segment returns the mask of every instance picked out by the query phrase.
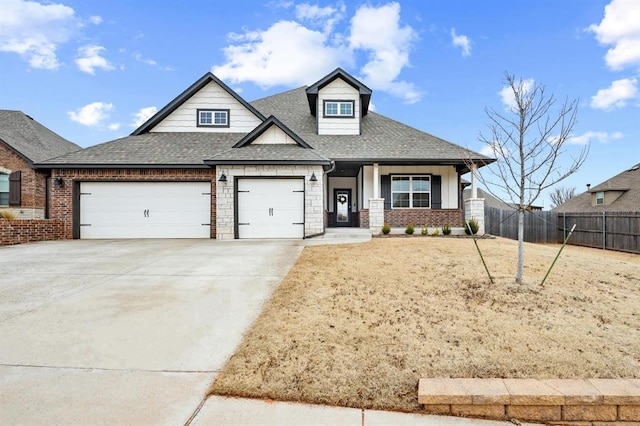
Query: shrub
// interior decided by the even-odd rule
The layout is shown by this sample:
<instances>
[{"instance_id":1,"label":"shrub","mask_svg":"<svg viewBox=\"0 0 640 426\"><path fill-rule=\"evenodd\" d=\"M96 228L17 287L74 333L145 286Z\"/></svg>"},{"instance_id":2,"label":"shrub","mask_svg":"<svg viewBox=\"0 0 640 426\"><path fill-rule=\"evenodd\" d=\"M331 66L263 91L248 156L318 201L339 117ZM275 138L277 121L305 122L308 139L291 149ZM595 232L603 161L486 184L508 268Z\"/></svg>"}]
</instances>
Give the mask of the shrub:
<instances>
[{"instance_id":1,"label":"shrub","mask_svg":"<svg viewBox=\"0 0 640 426\"><path fill-rule=\"evenodd\" d=\"M408 223L410 224L407 224L405 231L406 234L411 235L414 233L414 224L412 223Z\"/></svg>"},{"instance_id":2,"label":"shrub","mask_svg":"<svg viewBox=\"0 0 640 426\"><path fill-rule=\"evenodd\" d=\"M389 233L391 229L389 224L388 223L384 223L382 229L381 229L383 234L389 234Z\"/></svg>"},{"instance_id":3,"label":"shrub","mask_svg":"<svg viewBox=\"0 0 640 426\"><path fill-rule=\"evenodd\" d=\"M16 214L13 212L9 210L0 210L0 219L12 220L16 218Z\"/></svg>"},{"instance_id":4,"label":"shrub","mask_svg":"<svg viewBox=\"0 0 640 426\"><path fill-rule=\"evenodd\" d=\"M477 234L477 233L479 229L479 225L477 219L473 218L466 222L465 231L467 235L475 234L473 235Z\"/></svg>"},{"instance_id":5,"label":"shrub","mask_svg":"<svg viewBox=\"0 0 640 426\"><path fill-rule=\"evenodd\" d=\"M431 235L434 236L438 236L439 234L439 229L436 228L436 230L435 228Z\"/></svg>"},{"instance_id":6,"label":"shrub","mask_svg":"<svg viewBox=\"0 0 640 426\"><path fill-rule=\"evenodd\" d=\"M426 225L422 225L421 232L422 235L425 236L429 233L428 232Z\"/></svg>"},{"instance_id":7,"label":"shrub","mask_svg":"<svg viewBox=\"0 0 640 426\"><path fill-rule=\"evenodd\" d=\"M452 231L450 226L449 224L445 224L442 228L442 231L443 235L450 235Z\"/></svg>"}]
</instances>

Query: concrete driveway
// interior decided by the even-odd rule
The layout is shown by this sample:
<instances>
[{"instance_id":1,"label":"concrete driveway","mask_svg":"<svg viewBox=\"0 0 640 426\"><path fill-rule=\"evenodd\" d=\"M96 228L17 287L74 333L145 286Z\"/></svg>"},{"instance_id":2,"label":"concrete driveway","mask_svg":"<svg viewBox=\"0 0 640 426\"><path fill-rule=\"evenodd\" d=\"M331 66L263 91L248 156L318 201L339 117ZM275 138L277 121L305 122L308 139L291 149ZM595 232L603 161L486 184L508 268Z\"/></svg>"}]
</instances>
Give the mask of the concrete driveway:
<instances>
[{"instance_id":1,"label":"concrete driveway","mask_svg":"<svg viewBox=\"0 0 640 426\"><path fill-rule=\"evenodd\" d=\"M210 383L232 353L272 292L293 264L304 246L301 241L127 240L76 240L38 243L0 247L0 424L184 424L199 405Z\"/></svg>"}]
</instances>

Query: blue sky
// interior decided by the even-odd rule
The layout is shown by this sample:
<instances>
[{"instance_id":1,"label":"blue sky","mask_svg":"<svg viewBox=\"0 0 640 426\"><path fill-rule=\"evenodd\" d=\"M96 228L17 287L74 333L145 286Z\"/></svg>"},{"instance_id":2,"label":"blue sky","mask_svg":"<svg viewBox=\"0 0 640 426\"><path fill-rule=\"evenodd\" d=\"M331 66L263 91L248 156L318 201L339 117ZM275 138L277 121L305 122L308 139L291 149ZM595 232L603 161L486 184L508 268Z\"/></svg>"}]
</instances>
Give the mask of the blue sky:
<instances>
[{"instance_id":1,"label":"blue sky","mask_svg":"<svg viewBox=\"0 0 640 426\"><path fill-rule=\"evenodd\" d=\"M576 156L585 143L590 143L590 153L582 169L559 185L574 186L580 192L640 162L640 0L486 0L447 0L380 2L342 1L333 2L253 1L220 2L119 0L99 1L44 1L0 0L0 108L23 111L64 137L85 147L127 135L156 110L164 106L206 72L212 71L248 101L314 82L339 65L374 89L372 100L375 111L479 152L487 152L477 137L486 127L485 107L504 110L501 93L505 71L543 85L560 100L579 98L578 122L566 153ZM536 203L550 207L545 197Z\"/></svg>"}]
</instances>

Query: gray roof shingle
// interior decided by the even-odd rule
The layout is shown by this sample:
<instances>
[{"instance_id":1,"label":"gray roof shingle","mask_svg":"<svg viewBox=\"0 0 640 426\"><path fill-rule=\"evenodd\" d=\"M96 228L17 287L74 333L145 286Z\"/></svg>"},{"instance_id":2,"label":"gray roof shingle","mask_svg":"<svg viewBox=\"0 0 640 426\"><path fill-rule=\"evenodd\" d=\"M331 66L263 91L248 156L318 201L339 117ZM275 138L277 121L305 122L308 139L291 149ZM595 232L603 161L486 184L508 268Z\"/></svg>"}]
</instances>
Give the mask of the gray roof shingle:
<instances>
[{"instance_id":1,"label":"gray roof shingle","mask_svg":"<svg viewBox=\"0 0 640 426\"><path fill-rule=\"evenodd\" d=\"M32 163L39 162L75 151L81 150L81 147L65 139L22 112L10 110L0 110L0 140L4 142Z\"/></svg>"},{"instance_id":2,"label":"gray roof shingle","mask_svg":"<svg viewBox=\"0 0 640 426\"><path fill-rule=\"evenodd\" d=\"M554 211L561 212L633 212L640 211L640 162L632 167L583 193L574 197L568 201L553 209ZM591 205L592 194L600 191L625 191L622 195L612 203L608 205Z\"/></svg>"}]
</instances>

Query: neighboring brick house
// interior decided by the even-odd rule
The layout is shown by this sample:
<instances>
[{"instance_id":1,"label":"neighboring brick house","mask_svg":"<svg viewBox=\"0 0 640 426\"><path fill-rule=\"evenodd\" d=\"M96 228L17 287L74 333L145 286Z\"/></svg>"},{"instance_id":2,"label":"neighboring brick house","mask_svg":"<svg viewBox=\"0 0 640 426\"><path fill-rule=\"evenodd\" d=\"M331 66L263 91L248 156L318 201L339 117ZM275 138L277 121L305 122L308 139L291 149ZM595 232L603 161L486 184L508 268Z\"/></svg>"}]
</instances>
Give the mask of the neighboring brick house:
<instances>
[{"instance_id":1,"label":"neighboring brick house","mask_svg":"<svg viewBox=\"0 0 640 426\"><path fill-rule=\"evenodd\" d=\"M630 168L598 185L594 187L587 185L587 191L574 197L553 209L554 211L562 213L578 212L582 213L617 212L636 212L640 211L640 162Z\"/></svg>"},{"instance_id":2,"label":"neighboring brick house","mask_svg":"<svg viewBox=\"0 0 640 426\"><path fill-rule=\"evenodd\" d=\"M271 96L249 103L212 74L208 72L127 137L108 142L37 164L38 168L49 171L60 184L52 188L50 199L51 217L66 222L66 238L305 238L324 233L326 226L369 227L375 234L386 221L392 226L405 226L409 222L431 226L463 226L461 175L495 160L370 111L371 90L340 68L313 84ZM473 199L475 209L482 199Z\"/></svg>"},{"instance_id":3,"label":"neighboring brick house","mask_svg":"<svg viewBox=\"0 0 640 426\"><path fill-rule=\"evenodd\" d=\"M0 110L0 209L8 209L14 212L19 219L45 218L47 213L47 193L50 183L48 179L49 171L33 168L35 163L75 151L80 150L79 146L63 138L20 111Z\"/></svg>"}]
</instances>

